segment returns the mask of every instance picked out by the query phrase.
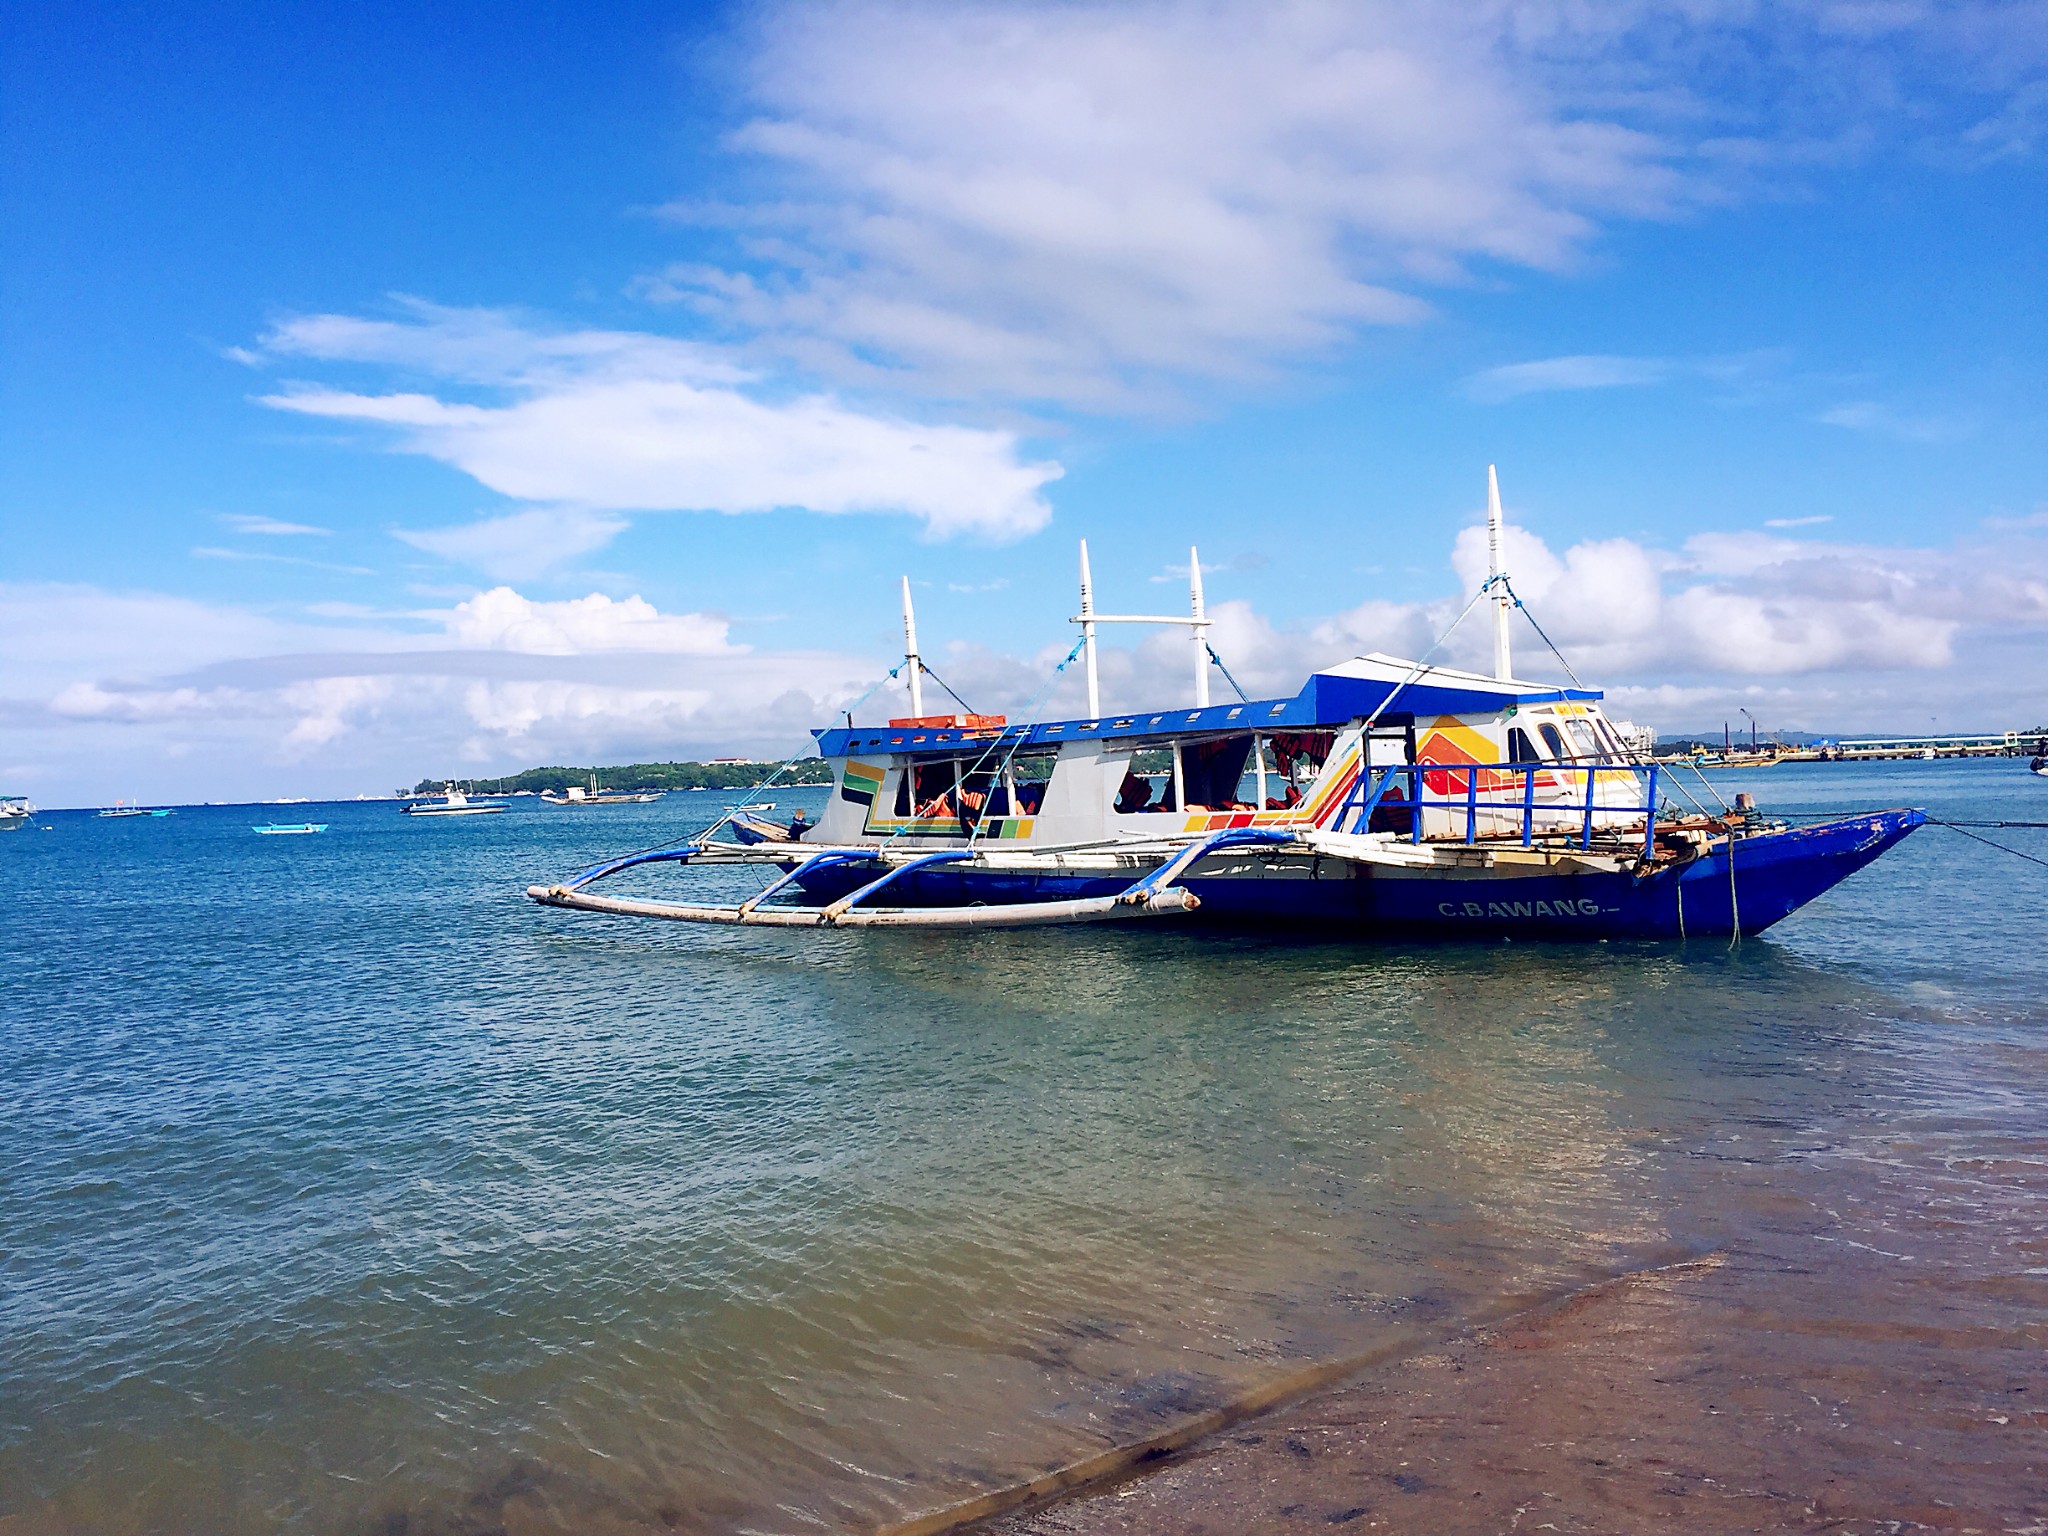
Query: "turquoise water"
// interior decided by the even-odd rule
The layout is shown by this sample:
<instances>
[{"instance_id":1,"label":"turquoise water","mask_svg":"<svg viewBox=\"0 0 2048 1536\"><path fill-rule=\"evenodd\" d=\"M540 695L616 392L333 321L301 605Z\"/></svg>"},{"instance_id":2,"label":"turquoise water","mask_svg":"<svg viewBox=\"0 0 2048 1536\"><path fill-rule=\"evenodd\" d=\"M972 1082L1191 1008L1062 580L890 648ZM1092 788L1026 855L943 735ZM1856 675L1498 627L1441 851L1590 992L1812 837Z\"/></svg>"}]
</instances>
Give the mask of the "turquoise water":
<instances>
[{"instance_id":1,"label":"turquoise water","mask_svg":"<svg viewBox=\"0 0 2048 1536\"><path fill-rule=\"evenodd\" d=\"M1951 1185L1998 1158L2002 1183L1975 1191L2040 1266L2040 1151L2015 1187L2013 1147L2048 1145L2048 873L1931 827L1767 937L1729 946L1374 945L1183 935L1159 926L960 935L704 930L537 909L523 886L692 829L721 797L684 793L647 807L418 821L381 804L290 808L326 835L256 837L267 809L185 809L162 821L57 814L0 842L15 896L0 1006L0 1511L15 1531L485 1531L507 1522L566 1530L845 1530L920 1511L1130 1436L1251 1384L1674 1250L1739 1240L1760 1214L1714 1172L1731 1155L1795 1184L1812 1165L1898 1169L1900 1138L1935 1146ZM2000 762L1784 767L1720 783L1797 812L1920 803L1949 818L2048 820L2048 783ZM2048 832L1986 833L2048 857Z\"/></svg>"}]
</instances>

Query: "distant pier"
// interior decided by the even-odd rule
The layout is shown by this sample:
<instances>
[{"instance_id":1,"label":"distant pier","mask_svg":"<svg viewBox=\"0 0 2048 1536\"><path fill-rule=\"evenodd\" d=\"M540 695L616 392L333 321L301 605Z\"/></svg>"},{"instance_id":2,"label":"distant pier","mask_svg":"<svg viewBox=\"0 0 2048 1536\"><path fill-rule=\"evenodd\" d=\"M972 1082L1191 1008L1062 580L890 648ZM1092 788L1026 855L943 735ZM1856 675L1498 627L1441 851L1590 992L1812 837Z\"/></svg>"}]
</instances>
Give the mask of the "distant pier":
<instances>
[{"instance_id":1,"label":"distant pier","mask_svg":"<svg viewBox=\"0 0 2048 1536\"><path fill-rule=\"evenodd\" d=\"M1759 746L1658 756L1655 761L1704 767L1741 768L1770 766L1780 763L1942 759L1986 757L2031 757L2048 755L2048 726L2026 730L1846 739L1793 746L1770 742Z\"/></svg>"}]
</instances>

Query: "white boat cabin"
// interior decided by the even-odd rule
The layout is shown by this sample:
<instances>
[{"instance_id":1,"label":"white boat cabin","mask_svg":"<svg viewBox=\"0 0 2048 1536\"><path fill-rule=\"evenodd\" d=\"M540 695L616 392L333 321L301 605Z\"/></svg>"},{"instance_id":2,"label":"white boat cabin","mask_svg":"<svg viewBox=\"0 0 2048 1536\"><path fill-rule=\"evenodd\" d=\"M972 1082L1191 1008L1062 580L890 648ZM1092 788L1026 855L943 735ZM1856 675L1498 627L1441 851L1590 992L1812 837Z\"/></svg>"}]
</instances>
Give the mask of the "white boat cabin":
<instances>
[{"instance_id":1,"label":"white boat cabin","mask_svg":"<svg viewBox=\"0 0 2048 1536\"><path fill-rule=\"evenodd\" d=\"M1016 725L988 716L921 716L818 732L820 754L833 762L835 788L820 819L802 839L841 847L889 841L903 847L1009 846L1021 848L1197 836L1235 826L1371 834L1426 841L1542 837L1642 823L1645 790L1631 750L1600 711L1598 692L1490 677L1372 654L1313 675L1295 697Z\"/></svg>"}]
</instances>

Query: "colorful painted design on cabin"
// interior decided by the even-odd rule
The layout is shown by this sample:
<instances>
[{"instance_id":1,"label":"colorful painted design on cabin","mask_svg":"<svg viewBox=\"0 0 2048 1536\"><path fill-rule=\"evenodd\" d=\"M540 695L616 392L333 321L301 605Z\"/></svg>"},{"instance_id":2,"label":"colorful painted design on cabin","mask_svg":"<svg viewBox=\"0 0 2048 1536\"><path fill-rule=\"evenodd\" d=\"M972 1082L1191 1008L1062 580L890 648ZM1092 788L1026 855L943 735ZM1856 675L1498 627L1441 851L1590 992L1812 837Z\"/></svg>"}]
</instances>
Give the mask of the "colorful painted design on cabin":
<instances>
[{"instance_id":1,"label":"colorful painted design on cabin","mask_svg":"<svg viewBox=\"0 0 2048 1536\"><path fill-rule=\"evenodd\" d=\"M840 786L840 797L852 803L871 807L887 773L886 766L866 763L856 759L847 759Z\"/></svg>"}]
</instances>

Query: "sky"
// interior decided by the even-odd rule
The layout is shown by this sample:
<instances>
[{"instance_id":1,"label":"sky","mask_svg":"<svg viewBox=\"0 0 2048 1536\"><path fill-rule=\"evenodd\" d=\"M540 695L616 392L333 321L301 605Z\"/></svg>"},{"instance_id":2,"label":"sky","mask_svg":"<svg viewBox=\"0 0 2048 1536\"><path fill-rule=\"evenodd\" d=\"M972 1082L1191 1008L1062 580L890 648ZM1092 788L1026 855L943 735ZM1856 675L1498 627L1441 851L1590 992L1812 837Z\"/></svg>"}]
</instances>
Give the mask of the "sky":
<instances>
[{"instance_id":1,"label":"sky","mask_svg":"<svg viewBox=\"0 0 2048 1536\"><path fill-rule=\"evenodd\" d=\"M1514 583L1564 662L1518 620L1517 672L1604 687L1613 713L1669 734L1744 727L1853 733L2008 729L2048 721L2048 2L1081 3L371 4L11 7L0 31L0 788L52 805L346 795L546 764L791 755L900 659L899 578L911 578L926 658L974 710L1073 715L1076 541L1087 538L1102 608L1177 611L1197 547L1219 656L1253 696L1293 695L1310 669L1374 649L1415 656L1436 641L1484 576L1485 467L1498 464ZM1125 629L1102 657L1105 708L1178 703L1190 693L1185 634ZM1485 626L1467 619L1439 654L1484 667ZM886 687L860 718L907 707Z\"/></svg>"}]
</instances>

